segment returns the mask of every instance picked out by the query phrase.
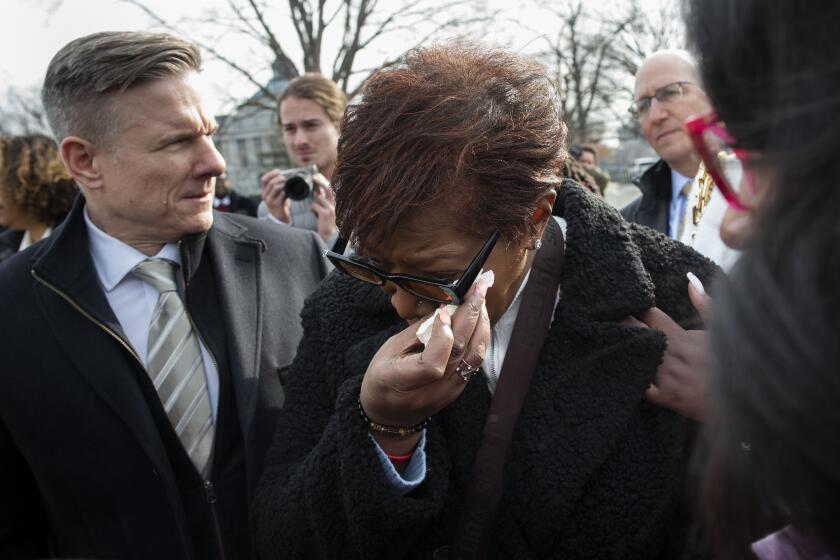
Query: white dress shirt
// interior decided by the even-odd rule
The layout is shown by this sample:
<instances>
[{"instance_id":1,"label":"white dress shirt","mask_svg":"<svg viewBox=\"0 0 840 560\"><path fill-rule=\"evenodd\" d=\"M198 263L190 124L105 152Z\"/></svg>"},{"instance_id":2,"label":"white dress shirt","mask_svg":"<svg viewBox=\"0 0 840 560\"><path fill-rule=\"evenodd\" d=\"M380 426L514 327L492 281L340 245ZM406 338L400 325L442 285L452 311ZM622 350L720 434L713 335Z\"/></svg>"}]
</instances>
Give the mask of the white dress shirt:
<instances>
[{"instance_id":1,"label":"white dress shirt","mask_svg":"<svg viewBox=\"0 0 840 560\"><path fill-rule=\"evenodd\" d=\"M146 368L147 364L148 336L151 318L159 297L159 292L152 286L130 273L140 262L153 258L170 260L180 265L180 256L175 244L167 244L153 257L149 257L130 246L104 232L91 221L85 207L84 215L89 237L89 248L100 283L104 290L107 300L130 343ZM219 376L214 362L200 337L198 337L202 355L214 424L217 416L219 385ZM179 290L183 298L183 288L179 282Z\"/></svg>"},{"instance_id":2,"label":"white dress shirt","mask_svg":"<svg viewBox=\"0 0 840 560\"><path fill-rule=\"evenodd\" d=\"M718 187L714 186L707 204L699 218L698 223L694 223L693 215L694 209L698 205L701 192L700 180L695 180L688 198L685 213L683 220L684 224L682 237L678 240L687 245L711 260L720 267L724 272L728 272L740 257L740 251L729 248L720 237L720 226L728 207L728 203ZM705 174L705 168L702 163L698 175L698 179Z\"/></svg>"}]
</instances>

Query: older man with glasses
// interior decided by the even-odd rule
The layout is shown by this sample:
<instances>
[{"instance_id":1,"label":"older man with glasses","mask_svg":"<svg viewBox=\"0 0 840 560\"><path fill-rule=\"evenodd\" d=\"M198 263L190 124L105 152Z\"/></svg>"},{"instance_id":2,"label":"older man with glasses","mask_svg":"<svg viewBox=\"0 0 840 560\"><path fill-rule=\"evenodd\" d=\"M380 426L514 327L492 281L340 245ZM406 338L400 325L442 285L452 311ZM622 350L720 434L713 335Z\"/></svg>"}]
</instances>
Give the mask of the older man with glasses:
<instances>
[{"instance_id":1,"label":"older man with glasses","mask_svg":"<svg viewBox=\"0 0 840 560\"><path fill-rule=\"evenodd\" d=\"M685 51L669 50L654 53L644 61L637 72L634 91L634 101L629 110L637 120L645 137L661 159L635 181L643 194L622 209L625 219L653 228L692 247L726 270L733 264L739 254L722 243L719 234L719 225L727 203L705 170L684 127L686 121L692 117L707 114L712 108L700 84L696 63Z\"/></svg>"}]
</instances>

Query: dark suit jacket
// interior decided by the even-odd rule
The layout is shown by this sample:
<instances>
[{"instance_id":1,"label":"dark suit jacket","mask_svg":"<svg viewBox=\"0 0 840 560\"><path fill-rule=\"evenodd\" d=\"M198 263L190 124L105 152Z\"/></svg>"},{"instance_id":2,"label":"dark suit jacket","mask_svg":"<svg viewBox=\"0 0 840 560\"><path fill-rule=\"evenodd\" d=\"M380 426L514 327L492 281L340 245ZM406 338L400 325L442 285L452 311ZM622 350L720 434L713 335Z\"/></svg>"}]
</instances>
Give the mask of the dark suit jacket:
<instances>
[{"instance_id":1,"label":"dark suit jacket","mask_svg":"<svg viewBox=\"0 0 840 560\"><path fill-rule=\"evenodd\" d=\"M5 325L0 347L3 362L0 377L0 558L55 556L110 558L197 558L189 539L196 520L185 513L184 499L166 443L173 436L158 429L155 405L144 398L143 367L133 355L100 285L88 248L88 238L82 215L83 202L78 202L67 221L46 240L18 254L0 268L0 313ZM185 278L187 307L193 312L203 305L218 305L218 332L207 333L224 341L226 380L230 380L231 424L238 426L249 497L261 472L264 454L274 430L276 413L283 407L285 374L302 334L299 315L303 302L327 272L320 241L313 233L291 228L279 228L247 217L217 213L210 232L184 239L179 245ZM190 300L200 294L189 281L203 263L213 275L217 302Z\"/></svg>"},{"instance_id":2,"label":"dark suit jacket","mask_svg":"<svg viewBox=\"0 0 840 560\"><path fill-rule=\"evenodd\" d=\"M671 169L663 159L647 169L634 183L640 188L642 194L621 209L622 216L629 222L637 223L651 228L667 236L669 235L669 217L672 194Z\"/></svg>"}]
</instances>

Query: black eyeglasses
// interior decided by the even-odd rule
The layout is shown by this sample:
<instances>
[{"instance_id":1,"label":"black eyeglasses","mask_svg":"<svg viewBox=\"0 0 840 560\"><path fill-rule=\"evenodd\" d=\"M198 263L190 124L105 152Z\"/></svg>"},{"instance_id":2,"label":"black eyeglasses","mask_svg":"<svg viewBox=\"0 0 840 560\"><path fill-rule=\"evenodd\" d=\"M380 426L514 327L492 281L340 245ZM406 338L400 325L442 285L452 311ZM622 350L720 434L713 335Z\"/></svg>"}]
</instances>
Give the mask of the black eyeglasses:
<instances>
[{"instance_id":1,"label":"black eyeglasses","mask_svg":"<svg viewBox=\"0 0 840 560\"><path fill-rule=\"evenodd\" d=\"M358 280L380 286L389 281L417 297L436 303L459 305L477 277L500 236L500 231L496 230L487 240L464 272L453 282L449 282L401 274L392 274L381 270L357 256L345 256L337 252L327 251L323 254L339 270ZM343 243L337 243L336 248L342 247Z\"/></svg>"},{"instance_id":2,"label":"black eyeglasses","mask_svg":"<svg viewBox=\"0 0 840 560\"><path fill-rule=\"evenodd\" d=\"M677 81L666 85L656 90L653 96L645 96L638 99L628 108L628 111L634 118L639 119L645 118L649 112L653 98L659 102L665 104L671 103L680 100L684 92L684 86L693 83L689 81Z\"/></svg>"}]
</instances>

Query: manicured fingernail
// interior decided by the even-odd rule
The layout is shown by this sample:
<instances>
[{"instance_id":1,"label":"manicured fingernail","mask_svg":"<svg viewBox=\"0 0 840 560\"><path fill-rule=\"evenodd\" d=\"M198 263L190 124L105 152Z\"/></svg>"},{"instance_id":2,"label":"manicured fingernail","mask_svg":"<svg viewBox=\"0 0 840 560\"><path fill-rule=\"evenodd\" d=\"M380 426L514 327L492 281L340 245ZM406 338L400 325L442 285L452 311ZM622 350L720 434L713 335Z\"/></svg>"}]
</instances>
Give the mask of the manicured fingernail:
<instances>
[{"instance_id":1,"label":"manicured fingernail","mask_svg":"<svg viewBox=\"0 0 840 560\"><path fill-rule=\"evenodd\" d=\"M437 310L438 317L442 323L446 325L451 326L451 318L448 312L444 306Z\"/></svg>"},{"instance_id":2,"label":"manicured fingernail","mask_svg":"<svg viewBox=\"0 0 840 560\"><path fill-rule=\"evenodd\" d=\"M705 294L706 292L703 284L700 280L694 273L688 272L686 275L689 281L694 288L701 294Z\"/></svg>"},{"instance_id":3,"label":"manicured fingernail","mask_svg":"<svg viewBox=\"0 0 840 560\"><path fill-rule=\"evenodd\" d=\"M476 295L480 298L485 299L488 288L486 284L483 280L479 280L475 286Z\"/></svg>"}]
</instances>

